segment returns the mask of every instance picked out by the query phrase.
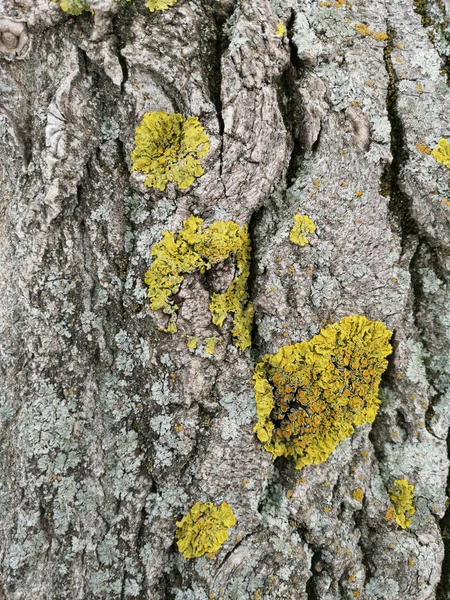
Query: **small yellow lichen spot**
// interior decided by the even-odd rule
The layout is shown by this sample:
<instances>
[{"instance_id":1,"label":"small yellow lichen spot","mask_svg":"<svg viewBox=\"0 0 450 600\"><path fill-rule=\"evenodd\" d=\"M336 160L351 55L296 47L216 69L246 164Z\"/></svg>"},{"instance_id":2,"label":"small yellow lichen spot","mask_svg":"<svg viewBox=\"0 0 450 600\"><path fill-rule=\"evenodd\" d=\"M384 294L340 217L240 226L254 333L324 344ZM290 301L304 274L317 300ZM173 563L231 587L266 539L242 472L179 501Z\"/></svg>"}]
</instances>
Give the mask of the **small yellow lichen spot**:
<instances>
[{"instance_id":1,"label":"small yellow lichen spot","mask_svg":"<svg viewBox=\"0 0 450 600\"><path fill-rule=\"evenodd\" d=\"M362 501L364 497L364 493L362 489L361 488L357 488L357 489L353 491L352 495L354 499L360 502L362 502Z\"/></svg>"},{"instance_id":2,"label":"small yellow lichen spot","mask_svg":"<svg viewBox=\"0 0 450 600\"><path fill-rule=\"evenodd\" d=\"M145 5L150 11L151 12L159 11L163 11L172 6L178 1L176 0L147 0L146 4Z\"/></svg>"},{"instance_id":3,"label":"small yellow lichen spot","mask_svg":"<svg viewBox=\"0 0 450 600\"><path fill-rule=\"evenodd\" d=\"M414 567L416 563L415 562L410 556L408 559L408 562L409 566L413 567L413 565Z\"/></svg>"},{"instance_id":4,"label":"small yellow lichen spot","mask_svg":"<svg viewBox=\"0 0 450 600\"><path fill-rule=\"evenodd\" d=\"M287 30L284 25L283 22L280 21L278 24L277 28L275 31L276 35L277 35L281 38L282 38L287 34Z\"/></svg>"},{"instance_id":5,"label":"small yellow lichen spot","mask_svg":"<svg viewBox=\"0 0 450 600\"><path fill-rule=\"evenodd\" d=\"M166 330L172 333L177 332L176 319L178 306L170 301L171 296L177 293L184 279L183 274L198 270L203 273L231 256L237 273L224 293L213 293L209 306L213 323L221 328L229 313L234 315L232 332L235 346L243 351L251 345L251 334L254 312L252 304L249 300L248 285L248 278L250 274L250 263L251 247L247 224L242 227L231 221L226 222L218 221L202 230L203 219L191 215L183 224L183 229L179 230L176 237L174 233L169 231L163 232L163 239L152 247L153 263L145 275L151 310L162 310L172 317Z\"/></svg>"},{"instance_id":6,"label":"small yellow lichen spot","mask_svg":"<svg viewBox=\"0 0 450 600\"><path fill-rule=\"evenodd\" d=\"M236 520L230 506L224 502L219 506L209 503L197 502L180 521L176 522L177 527L176 536L178 549L182 554L184 558L191 558L200 557L206 554L212 554L218 551L228 537L228 529L236 524Z\"/></svg>"},{"instance_id":7,"label":"small yellow lichen spot","mask_svg":"<svg viewBox=\"0 0 450 600\"><path fill-rule=\"evenodd\" d=\"M358 198L362 196L363 195L363 191L362 190L358 190L355 194Z\"/></svg>"},{"instance_id":8,"label":"small yellow lichen spot","mask_svg":"<svg viewBox=\"0 0 450 600\"><path fill-rule=\"evenodd\" d=\"M287 490L286 493L286 498L289 499L292 497L293 491L291 490Z\"/></svg>"},{"instance_id":9,"label":"small yellow lichen spot","mask_svg":"<svg viewBox=\"0 0 450 600\"><path fill-rule=\"evenodd\" d=\"M426 154L431 154L431 149L425 144L421 142L420 142L416 144L416 147L419 153Z\"/></svg>"},{"instance_id":10,"label":"small yellow lichen spot","mask_svg":"<svg viewBox=\"0 0 450 600\"><path fill-rule=\"evenodd\" d=\"M349 316L323 329L309 341L283 347L277 354L267 354L256 366L253 377L258 421L254 430L267 451L271 452L274 457L285 456L295 461L295 468L300 469L304 466L324 462L336 448L338 444L352 434L356 426L373 422L379 407L378 389L382 375L388 364L386 358L392 351L389 341L392 334L380 321L371 321L362 316Z\"/></svg>"},{"instance_id":11,"label":"small yellow lichen spot","mask_svg":"<svg viewBox=\"0 0 450 600\"><path fill-rule=\"evenodd\" d=\"M446 205L450 206L450 200L448 200L448 199L444 197L442 200Z\"/></svg>"},{"instance_id":12,"label":"small yellow lichen spot","mask_svg":"<svg viewBox=\"0 0 450 600\"><path fill-rule=\"evenodd\" d=\"M413 504L414 492L414 486L405 479L395 480L393 488L389 490L390 499L392 501L395 514L396 523L403 529L405 529L410 526L412 522L411 518L415 512L415 508Z\"/></svg>"},{"instance_id":13,"label":"small yellow lichen spot","mask_svg":"<svg viewBox=\"0 0 450 600\"><path fill-rule=\"evenodd\" d=\"M418 83L416 85L416 90L419 95L420 95L424 92L424 88L422 84Z\"/></svg>"},{"instance_id":14,"label":"small yellow lichen spot","mask_svg":"<svg viewBox=\"0 0 450 600\"><path fill-rule=\"evenodd\" d=\"M371 35L371 31L370 28L365 25L361 23L356 25L355 26L355 30L362 36L367 36Z\"/></svg>"},{"instance_id":15,"label":"small yellow lichen spot","mask_svg":"<svg viewBox=\"0 0 450 600\"><path fill-rule=\"evenodd\" d=\"M60 8L65 12L71 15L77 16L81 14L82 12L87 11L92 13L94 12L86 0L60 0Z\"/></svg>"},{"instance_id":16,"label":"small yellow lichen spot","mask_svg":"<svg viewBox=\"0 0 450 600\"><path fill-rule=\"evenodd\" d=\"M311 234L315 232L316 228L315 224L311 218L305 215L294 215L294 225L290 232L290 236L289 238L292 243L302 246L304 246L309 243L306 234Z\"/></svg>"},{"instance_id":17,"label":"small yellow lichen spot","mask_svg":"<svg viewBox=\"0 0 450 600\"><path fill-rule=\"evenodd\" d=\"M361 593L357 591L354 591L353 593L354 597L358 599L361 598Z\"/></svg>"},{"instance_id":18,"label":"small yellow lichen spot","mask_svg":"<svg viewBox=\"0 0 450 600\"><path fill-rule=\"evenodd\" d=\"M205 173L199 160L209 153L209 139L199 121L197 117L184 117L178 113L169 114L165 111L145 113L140 125L136 128L135 147L131 154L132 165L131 172L138 171L147 174L144 184L148 187L164 191L168 182L174 182L181 190L188 189L196 179Z\"/></svg>"},{"instance_id":19,"label":"small yellow lichen spot","mask_svg":"<svg viewBox=\"0 0 450 600\"><path fill-rule=\"evenodd\" d=\"M194 336L188 338L187 347L190 349L196 349L197 347L198 341L198 337Z\"/></svg>"},{"instance_id":20,"label":"small yellow lichen spot","mask_svg":"<svg viewBox=\"0 0 450 600\"><path fill-rule=\"evenodd\" d=\"M220 340L220 338L212 337L205 339L205 353L210 355L214 355L215 347Z\"/></svg>"},{"instance_id":21,"label":"small yellow lichen spot","mask_svg":"<svg viewBox=\"0 0 450 600\"><path fill-rule=\"evenodd\" d=\"M374 39L378 41L384 41L388 39L388 35L385 33L379 32L381 33L377 33L373 34Z\"/></svg>"},{"instance_id":22,"label":"small yellow lichen spot","mask_svg":"<svg viewBox=\"0 0 450 600\"><path fill-rule=\"evenodd\" d=\"M441 138L438 143L437 147L431 153L438 163L442 164L448 168L450 168L450 143L446 138Z\"/></svg>"}]
</instances>

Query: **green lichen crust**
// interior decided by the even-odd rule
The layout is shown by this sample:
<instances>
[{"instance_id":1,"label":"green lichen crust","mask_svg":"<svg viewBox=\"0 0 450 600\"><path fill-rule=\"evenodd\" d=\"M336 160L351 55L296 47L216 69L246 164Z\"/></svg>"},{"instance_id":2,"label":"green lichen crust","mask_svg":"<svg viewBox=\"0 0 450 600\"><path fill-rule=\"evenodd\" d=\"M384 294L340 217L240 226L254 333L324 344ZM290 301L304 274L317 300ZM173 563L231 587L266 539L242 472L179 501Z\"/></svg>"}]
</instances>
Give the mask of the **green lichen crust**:
<instances>
[{"instance_id":1,"label":"green lichen crust","mask_svg":"<svg viewBox=\"0 0 450 600\"><path fill-rule=\"evenodd\" d=\"M431 152L432 156L436 159L436 161L450 169L450 143L446 138L441 138L438 143L437 147Z\"/></svg>"},{"instance_id":2,"label":"green lichen crust","mask_svg":"<svg viewBox=\"0 0 450 600\"><path fill-rule=\"evenodd\" d=\"M164 191L168 182L173 182L182 190L187 189L199 177L205 173L199 160L209 154L209 139L199 121L197 117L184 117L178 113L169 114L165 111L145 113L140 125L136 128L135 147L131 154L132 166L131 171L140 171L148 175L143 183L148 187Z\"/></svg>"},{"instance_id":3,"label":"green lichen crust","mask_svg":"<svg viewBox=\"0 0 450 600\"><path fill-rule=\"evenodd\" d=\"M411 518L415 512L415 508L413 504L414 492L414 486L405 479L394 480L394 487L388 491L391 499L395 513L395 519L397 524L403 529L407 528L413 523Z\"/></svg>"},{"instance_id":4,"label":"green lichen crust","mask_svg":"<svg viewBox=\"0 0 450 600\"><path fill-rule=\"evenodd\" d=\"M265 449L276 457L283 456L294 459L296 469L325 461L341 441L353 434L355 426L373 422L379 407L378 389L381 377L388 364L386 357L393 351L389 342L392 334L380 321L371 321L362 316L350 316L344 318L338 323L327 326L309 341L283 347L277 354L264 356L261 362L256 365L254 376L258 422L254 429L260 441L265 443Z\"/></svg>"},{"instance_id":5,"label":"green lichen crust","mask_svg":"<svg viewBox=\"0 0 450 600\"><path fill-rule=\"evenodd\" d=\"M312 219L306 215L294 215L294 225L290 232L290 241L297 245L304 246L310 242L305 235L315 233L316 227Z\"/></svg>"},{"instance_id":6,"label":"green lichen crust","mask_svg":"<svg viewBox=\"0 0 450 600\"><path fill-rule=\"evenodd\" d=\"M179 522L176 522L177 527L176 536L178 549L182 553L184 558L191 558L200 557L206 554L212 555L218 551L228 537L228 529L236 524L236 520L230 506L224 502L219 506L209 503L197 502Z\"/></svg>"},{"instance_id":7,"label":"green lichen crust","mask_svg":"<svg viewBox=\"0 0 450 600\"><path fill-rule=\"evenodd\" d=\"M172 6L178 1L176 0L147 0L146 4L145 5L150 11L151 12L159 11L163 11Z\"/></svg>"},{"instance_id":8,"label":"green lichen crust","mask_svg":"<svg viewBox=\"0 0 450 600\"><path fill-rule=\"evenodd\" d=\"M172 317L166 330L174 334L177 330L176 322L178 306L170 301L171 296L177 293L184 278L183 274L198 270L203 273L232 255L237 269L237 274L223 294L214 293L209 304L213 324L222 326L228 314L233 313L233 326L232 333L236 347L243 350L251 345L251 331L254 311L249 296L247 287L250 270L251 245L247 224L242 227L231 221L224 222L218 221L202 230L203 219L191 215L183 224L183 228L175 234L169 231L164 231L162 241L154 245L151 252L154 260L150 268L145 275L145 282L148 286L148 294L152 311L162 309Z\"/></svg>"},{"instance_id":9,"label":"green lichen crust","mask_svg":"<svg viewBox=\"0 0 450 600\"><path fill-rule=\"evenodd\" d=\"M81 14L82 12L87 11L93 13L93 11L88 2L84 0L60 0L60 8L65 12L71 15L77 16Z\"/></svg>"}]
</instances>

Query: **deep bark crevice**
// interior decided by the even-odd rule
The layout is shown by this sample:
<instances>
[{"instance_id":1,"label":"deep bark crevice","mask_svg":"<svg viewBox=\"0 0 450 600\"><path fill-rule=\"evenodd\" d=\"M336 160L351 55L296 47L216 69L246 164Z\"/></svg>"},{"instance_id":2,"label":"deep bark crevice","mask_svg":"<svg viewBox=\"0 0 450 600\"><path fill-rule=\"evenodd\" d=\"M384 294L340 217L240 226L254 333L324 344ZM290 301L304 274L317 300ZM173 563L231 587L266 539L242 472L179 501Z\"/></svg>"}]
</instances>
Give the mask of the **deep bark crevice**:
<instances>
[{"instance_id":1,"label":"deep bark crevice","mask_svg":"<svg viewBox=\"0 0 450 600\"><path fill-rule=\"evenodd\" d=\"M386 27L388 37L384 51L385 67L389 78L386 102L386 106L391 129L391 143L392 163L382 174L381 189L390 196L389 209L402 240L402 250L411 236L416 236L418 232L417 225L411 214L411 201L401 189L399 182L402 169L409 157L406 146L404 126L398 110L398 98L399 94L398 79L392 60L392 53L394 44L395 32L388 21Z\"/></svg>"},{"instance_id":2,"label":"deep bark crevice","mask_svg":"<svg viewBox=\"0 0 450 600\"><path fill-rule=\"evenodd\" d=\"M290 58L289 63L283 72L280 78L279 85L278 102L284 125L292 147L286 173L286 185L290 188L296 177L297 173L305 154L304 144L302 143L300 131L302 122L302 99L297 86L304 75L306 67L299 58L297 47L293 38L293 29L296 16L295 11L291 11L291 16L287 24L287 34L289 42Z\"/></svg>"},{"instance_id":3,"label":"deep bark crevice","mask_svg":"<svg viewBox=\"0 0 450 600\"><path fill-rule=\"evenodd\" d=\"M254 300L256 296L258 272L257 256L255 253L255 249L257 246L257 235L256 233L265 213L266 209L264 206L253 212L250 219L248 228L252 250L250 262L250 273L247 284L250 301ZM254 361L257 362L261 357L263 353L260 342L259 341L256 320L253 318L251 337L252 343L250 349Z\"/></svg>"},{"instance_id":4,"label":"deep bark crevice","mask_svg":"<svg viewBox=\"0 0 450 600\"><path fill-rule=\"evenodd\" d=\"M306 582L305 587L305 591L307 595L308 600L320 600L316 587L316 576L320 573L321 555L320 551L316 551L311 558L311 564L310 568L311 570L311 574L310 578Z\"/></svg>"}]
</instances>

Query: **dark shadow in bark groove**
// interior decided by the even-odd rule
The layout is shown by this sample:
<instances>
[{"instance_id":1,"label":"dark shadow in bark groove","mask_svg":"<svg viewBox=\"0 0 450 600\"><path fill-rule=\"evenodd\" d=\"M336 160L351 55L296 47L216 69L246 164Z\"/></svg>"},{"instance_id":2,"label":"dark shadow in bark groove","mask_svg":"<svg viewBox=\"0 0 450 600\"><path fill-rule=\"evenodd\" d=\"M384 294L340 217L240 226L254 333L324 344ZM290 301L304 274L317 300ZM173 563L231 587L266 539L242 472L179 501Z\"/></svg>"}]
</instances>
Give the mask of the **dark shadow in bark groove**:
<instances>
[{"instance_id":1,"label":"dark shadow in bark groove","mask_svg":"<svg viewBox=\"0 0 450 600\"><path fill-rule=\"evenodd\" d=\"M406 147L404 127L398 111L398 79L392 61L392 55L395 33L388 22L386 28L388 37L384 52L385 65L389 80L386 101L386 106L391 129L391 151L393 159L391 165L383 173L381 185L383 191L390 196L389 209L398 227L402 243L403 250L409 237L416 236L418 232L417 225L410 212L411 201L401 190L398 181L403 166L409 157Z\"/></svg>"},{"instance_id":2,"label":"dark shadow in bark groove","mask_svg":"<svg viewBox=\"0 0 450 600\"><path fill-rule=\"evenodd\" d=\"M282 74L279 83L279 92L277 96L280 110L286 130L291 142L292 148L286 175L286 183L288 188L295 181L297 173L305 154L305 149L301 137L301 130L303 118L303 109L301 96L297 88L299 83L302 78L306 68L298 56L298 50L293 38L293 28L296 16L293 10L291 16L287 24L287 34L289 42L290 54L290 62Z\"/></svg>"}]
</instances>

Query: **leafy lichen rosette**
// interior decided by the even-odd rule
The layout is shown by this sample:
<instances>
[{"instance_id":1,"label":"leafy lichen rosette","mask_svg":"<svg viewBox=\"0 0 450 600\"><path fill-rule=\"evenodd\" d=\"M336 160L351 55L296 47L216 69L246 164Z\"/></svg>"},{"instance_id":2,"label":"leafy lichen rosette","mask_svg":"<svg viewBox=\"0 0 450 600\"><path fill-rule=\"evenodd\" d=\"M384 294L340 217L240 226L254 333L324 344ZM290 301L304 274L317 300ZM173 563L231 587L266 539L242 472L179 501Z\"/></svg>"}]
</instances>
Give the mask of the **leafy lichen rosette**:
<instances>
[{"instance_id":1,"label":"leafy lichen rosette","mask_svg":"<svg viewBox=\"0 0 450 600\"><path fill-rule=\"evenodd\" d=\"M197 117L184 117L178 113L168 113L164 111L145 113L140 125L136 128L135 147L131 154L132 166L131 171L139 171L147 174L144 184L148 187L164 191L168 182L173 182L182 190L187 189L199 177L205 173L200 161L209 153L209 139L199 121Z\"/></svg>"},{"instance_id":2,"label":"leafy lichen rosette","mask_svg":"<svg viewBox=\"0 0 450 600\"><path fill-rule=\"evenodd\" d=\"M250 346L254 309L249 299L248 286L248 278L250 274L250 259L251 251L250 238L247 224L242 227L232 221L216 221L203 230L203 219L192 215L183 222L183 227L175 234L169 231L163 232L163 239L152 247L153 263L145 275L151 310L162 310L172 316L166 330L174 334L177 330L176 322L178 306L171 301L171 296L177 293L184 279L184 274L197 270L203 273L231 256L236 268L236 274L225 292L212 294L209 306L213 323L219 327L223 325L228 314L233 313L233 324L232 333L236 347L243 350Z\"/></svg>"},{"instance_id":3,"label":"leafy lichen rosette","mask_svg":"<svg viewBox=\"0 0 450 600\"><path fill-rule=\"evenodd\" d=\"M205 554L214 555L228 538L228 529L236 524L236 520L230 506L225 502L218 506L211 502L209 503L197 502L180 521L176 522L177 527L176 536L178 549L183 554L184 558L191 558L200 557Z\"/></svg>"},{"instance_id":4,"label":"leafy lichen rosette","mask_svg":"<svg viewBox=\"0 0 450 600\"><path fill-rule=\"evenodd\" d=\"M336 448L338 444L353 433L355 426L373 422L380 405L378 392L381 376L388 364L386 358L392 351L389 341L392 334L380 321L371 321L362 316L349 316L336 323L326 327L309 341L282 347L278 353L265 355L255 368L254 383L258 421L254 429L258 438L275 457L282 456L294 459L296 469L325 461Z\"/></svg>"}]
</instances>

